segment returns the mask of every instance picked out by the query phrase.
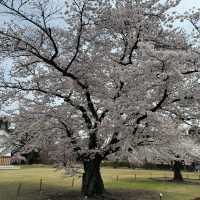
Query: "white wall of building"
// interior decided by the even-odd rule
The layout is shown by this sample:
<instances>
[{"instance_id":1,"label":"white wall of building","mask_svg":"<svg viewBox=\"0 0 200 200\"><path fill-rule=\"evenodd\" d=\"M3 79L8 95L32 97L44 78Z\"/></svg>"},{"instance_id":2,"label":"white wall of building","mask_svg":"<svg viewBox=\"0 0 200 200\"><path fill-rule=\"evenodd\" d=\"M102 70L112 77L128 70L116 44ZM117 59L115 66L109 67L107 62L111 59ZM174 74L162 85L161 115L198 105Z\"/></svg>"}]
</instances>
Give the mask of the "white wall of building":
<instances>
[{"instance_id":1,"label":"white wall of building","mask_svg":"<svg viewBox=\"0 0 200 200\"><path fill-rule=\"evenodd\" d=\"M8 137L8 135L6 131L5 130L1 130L0 128L0 157L1 155L6 156L11 156L11 152L7 151L5 151L5 144Z\"/></svg>"}]
</instances>

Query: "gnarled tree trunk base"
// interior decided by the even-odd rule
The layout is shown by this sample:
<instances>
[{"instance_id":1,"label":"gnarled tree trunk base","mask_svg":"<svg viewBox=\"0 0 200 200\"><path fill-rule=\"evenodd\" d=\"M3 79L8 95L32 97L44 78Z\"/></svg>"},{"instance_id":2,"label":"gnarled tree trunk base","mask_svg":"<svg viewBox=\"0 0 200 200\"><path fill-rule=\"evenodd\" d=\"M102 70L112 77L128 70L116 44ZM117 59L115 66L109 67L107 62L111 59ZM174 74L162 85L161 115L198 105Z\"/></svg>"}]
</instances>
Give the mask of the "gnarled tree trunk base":
<instances>
[{"instance_id":1,"label":"gnarled tree trunk base","mask_svg":"<svg viewBox=\"0 0 200 200\"><path fill-rule=\"evenodd\" d=\"M100 169L100 165L102 160L100 156L97 154L94 159L91 159L84 162L84 173L82 179L82 194L83 198L88 199L103 199L106 197L104 197L106 193L104 187L103 181L101 175Z\"/></svg>"},{"instance_id":2,"label":"gnarled tree trunk base","mask_svg":"<svg viewBox=\"0 0 200 200\"><path fill-rule=\"evenodd\" d=\"M103 195L101 196L97 196L89 197L85 196L81 199L83 200L87 200L85 199L90 200L119 200L119 198L116 198L111 195Z\"/></svg>"},{"instance_id":3,"label":"gnarled tree trunk base","mask_svg":"<svg viewBox=\"0 0 200 200\"><path fill-rule=\"evenodd\" d=\"M181 170L182 166L180 161L175 161L174 166L174 174L173 181L178 182L183 182L183 177L181 173Z\"/></svg>"}]
</instances>

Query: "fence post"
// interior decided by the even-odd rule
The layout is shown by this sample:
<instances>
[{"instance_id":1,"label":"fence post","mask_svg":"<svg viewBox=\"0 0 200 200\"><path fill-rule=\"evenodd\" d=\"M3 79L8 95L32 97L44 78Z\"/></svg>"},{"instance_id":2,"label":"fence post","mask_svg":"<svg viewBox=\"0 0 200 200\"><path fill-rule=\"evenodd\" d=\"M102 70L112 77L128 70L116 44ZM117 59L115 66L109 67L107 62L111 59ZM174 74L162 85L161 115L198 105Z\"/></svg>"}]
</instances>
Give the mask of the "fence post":
<instances>
[{"instance_id":1,"label":"fence post","mask_svg":"<svg viewBox=\"0 0 200 200\"><path fill-rule=\"evenodd\" d=\"M164 179L167 180L167 176L165 172L164 177Z\"/></svg>"},{"instance_id":2,"label":"fence post","mask_svg":"<svg viewBox=\"0 0 200 200\"><path fill-rule=\"evenodd\" d=\"M74 184L75 180L73 176L72 183L72 187L74 187Z\"/></svg>"},{"instance_id":3,"label":"fence post","mask_svg":"<svg viewBox=\"0 0 200 200\"><path fill-rule=\"evenodd\" d=\"M17 200L20 195L21 191L22 184L20 182L17 188L17 192L16 199Z\"/></svg>"},{"instance_id":4,"label":"fence post","mask_svg":"<svg viewBox=\"0 0 200 200\"><path fill-rule=\"evenodd\" d=\"M119 176L117 174L116 179L116 181L119 181Z\"/></svg>"},{"instance_id":5,"label":"fence post","mask_svg":"<svg viewBox=\"0 0 200 200\"><path fill-rule=\"evenodd\" d=\"M189 178L189 174L187 172L186 177L188 180Z\"/></svg>"},{"instance_id":6,"label":"fence post","mask_svg":"<svg viewBox=\"0 0 200 200\"><path fill-rule=\"evenodd\" d=\"M41 193L42 189L42 182L43 182L41 177L40 182L40 186L39 190Z\"/></svg>"}]
</instances>

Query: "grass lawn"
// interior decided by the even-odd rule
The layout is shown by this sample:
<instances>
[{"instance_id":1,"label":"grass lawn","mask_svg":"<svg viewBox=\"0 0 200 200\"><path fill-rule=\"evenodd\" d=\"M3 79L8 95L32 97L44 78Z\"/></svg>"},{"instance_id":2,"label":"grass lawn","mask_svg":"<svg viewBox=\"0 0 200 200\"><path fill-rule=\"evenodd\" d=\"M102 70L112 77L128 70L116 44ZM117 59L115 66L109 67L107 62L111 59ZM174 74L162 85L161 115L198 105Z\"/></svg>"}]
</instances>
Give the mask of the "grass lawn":
<instances>
[{"instance_id":1,"label":"grass lawn","mask_svg":"<svg viewBox=\"0 0 200 200\"><path fill-rule=\"evenodd\" d=\"M53 197L65 195L65 200L70 199L76 199L72 197L77 195L80 188L81 177L75 177L74 179L65 175L63 171L58 171L48 166L33 166L29 167L23 167L19 170L0 170L0 200L42 200L53 199ZM159 199L159 193L162 192L164 196L162 200L191 200L197 197L200 197L200 184L194 184L186 183L184 184L172 183L168 181L158 181L159 178L165 179L172 177L172 173L167 171L149 170L139 170L121 169L103 168L102 173L106 188L123 193L123 192L128 195L127 189L129 191L135 190L132 192L138 196L132 199L144 200L146 199L150 200ZM187 178L198 179L200 174L191 173L184 173L184 177ZM40 194L40 180L42 177L42 191ZM149 191L155 192L151 199ZM145 194L150 198L143 197ZM126 199L123 194L123 199Z\"/></svg>"}]
</instances>

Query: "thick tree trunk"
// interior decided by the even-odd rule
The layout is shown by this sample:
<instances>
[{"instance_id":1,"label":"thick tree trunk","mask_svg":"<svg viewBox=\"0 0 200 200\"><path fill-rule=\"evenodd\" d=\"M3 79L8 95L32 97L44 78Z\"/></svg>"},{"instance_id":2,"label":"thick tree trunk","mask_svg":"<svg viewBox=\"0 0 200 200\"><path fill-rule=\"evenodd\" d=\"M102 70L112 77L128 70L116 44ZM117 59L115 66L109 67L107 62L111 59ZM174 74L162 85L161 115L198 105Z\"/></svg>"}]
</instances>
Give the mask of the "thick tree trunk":
<instances>
[{"instance_id":1,"label":"thick tree trunk","mask_svg":"<svg viewBox=\"0 0 200 200\"><path fill-rule=\"evenodd\" d=\"M84 162L84 172L82 180L82 194L83 196L92 197L99 196L103 196L104 190L104 186L100 171L101 158L97 155L95 158Z\"/></svg>"},{"instance_id":2,"label":"thick tree trunk","mask_svg":"<svg viewBox=\"0 0 200 200\"><path fill-rule=\"evenodd\" d=\"M183 177L181 173L181 171L182 165L180 161L174 161L174 167L173 165L174 172L174 176L173 180L175 181L182 182L183 181Z\"/></svg>"}]
</instances>

